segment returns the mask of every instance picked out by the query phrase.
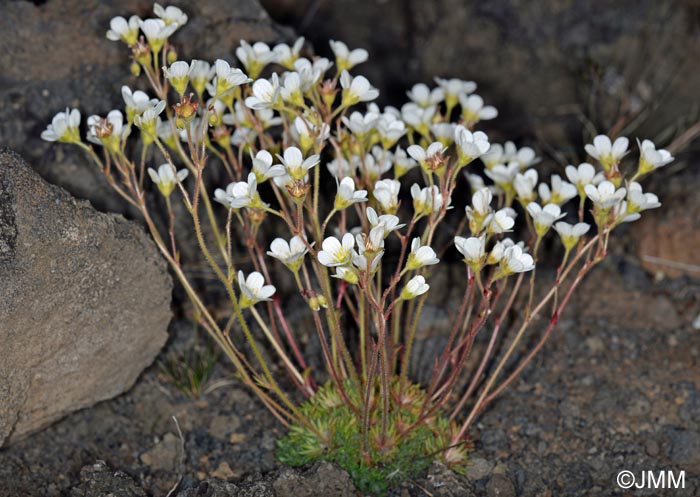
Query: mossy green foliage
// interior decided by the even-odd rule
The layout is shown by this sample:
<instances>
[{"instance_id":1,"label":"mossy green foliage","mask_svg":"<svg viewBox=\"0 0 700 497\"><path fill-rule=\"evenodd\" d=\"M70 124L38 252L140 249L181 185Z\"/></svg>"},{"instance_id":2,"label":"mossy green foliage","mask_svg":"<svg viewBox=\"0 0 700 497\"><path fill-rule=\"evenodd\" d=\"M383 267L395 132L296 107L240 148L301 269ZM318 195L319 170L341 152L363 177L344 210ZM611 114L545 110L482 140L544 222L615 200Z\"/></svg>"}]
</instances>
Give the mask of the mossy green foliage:
<instances>
[{"instance_id":1,"label":"mossy green foliage","mask_svg":"<svg viewBox=\"0 0 700 497\"><path fill-rule=\"evenodd\" d=\"M329 383L319 389L317 393L300 407L303 412L313 424L315 431L307 426L293 425L285 437L278 441L277 457L280 462L293 466L299 466L321 460L335 463L348 472L359 490L377 495L384 495L390 487L428 468L432 462L438 460L459 471L466 462L466 450L464 446L449 447L451 437L457 427L439 412L418 423L426 395L418 385L406 384L401 389L398 378L392 383L389 414L386 425L386 435L382 436L382 408L378 384L371 395L369 414L369 430L362 430L362 419L344 401L334 384ZM351 383L346 383L345 387L348 397L355 406L361 406L362 393Z\"/></svg>"}]
</instances>

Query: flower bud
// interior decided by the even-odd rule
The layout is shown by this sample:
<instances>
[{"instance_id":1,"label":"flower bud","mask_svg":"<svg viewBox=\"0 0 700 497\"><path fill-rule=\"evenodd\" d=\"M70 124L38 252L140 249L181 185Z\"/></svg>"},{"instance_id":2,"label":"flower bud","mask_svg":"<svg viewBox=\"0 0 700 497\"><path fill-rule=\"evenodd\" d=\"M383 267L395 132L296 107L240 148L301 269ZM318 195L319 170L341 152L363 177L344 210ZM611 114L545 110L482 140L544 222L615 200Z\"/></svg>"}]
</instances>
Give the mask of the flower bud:
<instances>
[{"instance_id":1,"label":"flower bud","mask_svg":"<svg viewBox=\"0 0 700 497\"><path fill-rule=\"evenodd\" d=\"M136 62L132 62L129 68L132 75L137 77L140 75L141 71L141 66Z\"/></svg>"},{"instance_id":2,"label":"flower bud","mask_svg":"<svg viewBox=\"0 0 700 497\"><path fill-rule=\"evenodd\" d=\"M170 48L168 51L166 58L168 64L172 64L178 60L178 55L176 51L174 49Z\"/></svg>"}]
</instances>

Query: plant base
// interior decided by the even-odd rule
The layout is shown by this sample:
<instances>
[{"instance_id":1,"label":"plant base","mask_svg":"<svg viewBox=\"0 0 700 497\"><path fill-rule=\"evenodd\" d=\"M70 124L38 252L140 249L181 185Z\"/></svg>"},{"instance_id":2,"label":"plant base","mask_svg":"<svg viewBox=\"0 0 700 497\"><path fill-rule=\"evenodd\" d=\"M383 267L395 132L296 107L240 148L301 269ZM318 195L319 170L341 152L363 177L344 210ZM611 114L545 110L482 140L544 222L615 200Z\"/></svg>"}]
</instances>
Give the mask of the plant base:
<instances>
[{"instance_id":1,"label":"plant base","mask_svg":"<svg viewBox=\"0 0 700 497\"><path fill-rule=\"evenodd\" d=\"M457 427L439 411L423 419L426 393L420 386L405 382L402 389L400 380L396 377L391 383L388 416L384 416L383 402L378 384L369 394L368 414L354 412L344 400L335 384L329 383L320 388L317 393L300 407L312 426L293 425L285 436L278 441L277 457L280 462L292 466L299 466L320 460L334 463L348 471L358 489L377 495L385 494L390 487L428 468L433 461L440 461L459 471L465 468L467 449L464 444L454 447L448 447ZM344 387L347 396L354 406L362 406L367 392L351 382L345 382Z\"/></svg>"}]
</instances>

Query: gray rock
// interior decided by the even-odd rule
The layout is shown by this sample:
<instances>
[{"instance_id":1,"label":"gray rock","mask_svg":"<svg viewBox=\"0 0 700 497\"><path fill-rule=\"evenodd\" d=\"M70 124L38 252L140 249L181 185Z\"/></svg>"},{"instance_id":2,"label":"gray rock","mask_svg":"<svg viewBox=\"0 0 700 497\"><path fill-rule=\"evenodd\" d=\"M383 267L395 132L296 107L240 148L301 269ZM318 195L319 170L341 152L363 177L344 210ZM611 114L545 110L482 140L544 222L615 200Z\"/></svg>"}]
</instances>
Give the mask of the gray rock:
<instances>
[{"instance_id":1,"label":"gray rock","mask_svg":"<svg viewBox=\"0 0 700 497\"><path fill-rule=\"evenodd\" d=\"M95 464L83 467L80 472L81 483L71 490L70 497L102 497L106 496L115 497L146 497L145 491L135 483L133 479L125 473L118 471L114 471L107 467L106 462L98 460Z\"/></svg>"},{"instance_id":2,"label":"gray rock","mask_svg":"<svg viewBox=\"0 0 700 497\"><path fill-rule=\"evenodd\" d=\"M86 202L78 202L60 188L47 184L14 152L0 150L0 325L0 379L0 445L7 439L13 440L48 425L68 413L122 393L132 385L142 370L151 363L167 338L172 284L163 261L145 232L137 225L119 216L98 213Z\"/></svg>"},{"instance_id":3,"label":"gray rock","mask_svg":"<svg viewBox=\"0 0 700 497\"><path fill-rule=\"evenodd\" d=\"M181 441L178 437L171 433L166 433L151 449L141 455L140 459L142 463L148 466L155 471L159 470L170 471L174 471L177 467L180 454Z\"/></svg>"},{"instance_id":4,"label":"gray rock","mask_svg":"<svg viewBox=\"0 0 700 497\"><path fill-rule=\"evenodd\" d=\"M626 98L632 112L649 101L660 100L651 115L642 120L638 136L654 136L677 120L675 116L688 115L700 80L700 72L693 63L700 52L696 29L694 3L668 0L596 0L582 1L538 0L491 0L487 2L470 0L396 0L368 1L342 0L319 2L311 10L306 3L292 0L261 0L272 15L292 22L327 55L327 39L344 40L351 48L362 47L370 52L370 60L357 68L382 92L381 99L393 105L405 102L405 90L417 81L430 83L434 76L473 79L479 84L478 93L498 108L501 116L485 126L505 135L489 134L495 139L529 138L560 150L567 156L574 153L584 127L577 119L584 113L603 131L613 126L618 115L617 103ZM392 19L378 29L377 19Z\"/></svg>"},{"instance_id":5,"label":"gray rock","mask_svg":"<svg viewBox=\"0 0 700 497\"><path fill-rule=\"evenodd\" d=\"M667 454L672 463L677 466L688 471L696 471L700 466L700 432L674 428L667 431L667 435L669 442L667 449Z\"/></svg>"},{"instance_id":6,"label":"gray rock","mask_svg":"<svg viewBox=\"0 0 700 497\"><path fill-rule=\"evenodd\" d=\"M470 459L467 465L467 476L472 480L479 480L488 476L491 472L493 468L494 464L490 462L483 458L474 458Z\"/></svg>"},{"instance_id":7,"label":"gray rock","mask_svg":"<svg viewBox=\"0 0 700 497\"><path fill-rule=\"evenodd\" d=\"M276 497L314 497L320 495L343 497L352 497L356 495L355 488L347 472L329 463L322 462L313 465L310 469L301 475L293 470L283 470L272 483Z\"/></svg>"},{"instance_id":8,"label":"gray rock","mask_svg":"<svg viewBox=\"0 0 700 497\"><path fill-rule=\"evenodd\" d=\"M426 486L431 495L438 497L473 497L476 495L470 481L466 478L452 471L444 465L440 463L433 463L429 469L425 481Z\"/></svg>"},{"instance_id":9,"label":"gray rock","mask_svg":"<svg viewBox=\"0 0 700 497\"><path fill-rule=\"evenodd\" d=\"M488 497L515 497L516 495L515 488L510 478L504 474L495 474L489 481L487 485L487 493Z\"/></svg>"}]
</instances>

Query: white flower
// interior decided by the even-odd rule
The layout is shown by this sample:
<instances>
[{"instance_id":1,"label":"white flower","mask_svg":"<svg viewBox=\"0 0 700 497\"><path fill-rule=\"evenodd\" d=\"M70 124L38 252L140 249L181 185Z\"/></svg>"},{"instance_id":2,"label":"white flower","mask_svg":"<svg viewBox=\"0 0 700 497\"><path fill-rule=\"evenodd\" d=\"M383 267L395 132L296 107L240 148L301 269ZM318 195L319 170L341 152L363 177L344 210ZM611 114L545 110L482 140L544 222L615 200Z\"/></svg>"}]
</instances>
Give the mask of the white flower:
<instances>
[{"instance_id":1,"label":"white flower","mask_svg":"<svg viewBox=\"0 0 700 497\"><path fill-rule=\"evenodd\" d=\"M104 119L97 115L90 115L87 120L88 128L87 140L93 143L106 146L109 149L113 151L119 150L122 140L128 132L129 128L123 126L123 116L120 110L111 110Z\"/></svg>"},{"instance_id":2,"label":"white flower","mask_svg":"<svg viewBox=\"0 0 700 497\"><path fill-rule=\"evenodd\" d=\"M187 62L181 61L177 61L171 64L170 68L163 66L163 72L165 76L178 93L183 94L189 81L190 66Z\"/></svg>"},{"instance_id":3,"label":"white flower","mask_svg":"<svg viewBox=\"0 0 700 497\"><path fill-rule=\"evenodd\" d=\"M154 5L154 11L155 15L162 19L166 25L174 24L179 27L180 27L187 23L188 17L181 9L175 6L168 6L163 8L160 4L156 3Z\"/></svg>"},{"instance_id":4,"label":"white flower","mask_svg":"<svg viewBox=\"0 0 700 497\"><path fill-rule=\"evenodd\" d=\"M343 89L342 96L342 106L350 106L360 102L365 102L373 100L379 96L379 92L376 88L372 87L368 80L363 76L352 77L347 71L342 71L340 78L340 82Z\"/></svg>"},{"instance_id":5,"label":"white flower","mask_svg":"<svg viewBox=\"0 0 700 497\"><path fill-rule=\"evenodd\" d=\"M318 83L332 64L327 58L317 58L312 62L305 58L298 58L293 64L292 68L300 75L302 89L306 92Z\"/></svg>"},{"instance_id":6,"label":"white flower","mask_svg":"<svg viewBox=\"0 0 700 497\"><path fill-rule=\"evenodd\" d=\"M504 189L512 185L516 177L520 170L519 164L516 162L510 162L507 166L502 164L495 165L492 169L485 169L484 173L496 183L496 184Z\"/></svg>"},{"instance_id":7,"label":"white flower","mask_svg":"<svg viewBox=\"0 0 700 497\"><path fill-rule=\"evenodd\" d=\"M397 142L406 132L406 127L404 122L393 115L389 113L383 113L376 122L376 129L379 135L383 147L387 149Z\"/></svg>"},{"instance_id":8,"label":"white flower","mask_svg":"<svg viewBox=\"0 0 700 497\"><path fill-rule=\"evenodd\" d=\"M620 202L625 198L626 192L626 188L620 188L616 190L614 184L608 181L602 181L597 187L591 184L586 185L584 189L587 196L598 207L604 210L606 210L614 206Z\"/></svg>"},{"instance_id":9,"label":"white flower","mask_svg":"<svg viewBox=\"0 0 700 497\"><path fill-rule=\"evenodd\" d=\"M511 231L515 223L515 218L516 214L514 210L510 208L504 208L494 213L494 214L491 218L487 228L488 233L493 234L500 234Z\"/></svg>"},{"instance_id":10,"label":"white flower","mask_svg":"<svg viewBox=\"0 0 700 497\"><path fill-rule=\"evenodd\" d=\"M584 162L577 167L570 165L566 167L565 172L568 179L575 185L580 196L585 197L585 187L589 184L598 185L605 179L603 173L596 173L595 168L589 163Z\"/></svg>"},{"instance_id":11,"label":"white flower","mask_svg":"<svg viewBox=\"0 0 700 497\"><path fill-rule=\"evenodd\" d=\"M501 274L505 276L515 273L527 272L534 269L534 260L532 256L524 252L520 245L514 245L505 249L502 257L499 262Z\"/></svg>"},{"instance_id":12,"label":"white flower","mask_svg":"<svg viewBox=\"0 0 700 497\"><path fill-rule=\"evenodd\" d=\"M207 61L193 59L190 64L190 70L189 75L192 86L199 96L205 91L206 86L216 73L216 68L211 66Z\"/></svg>"},{"instance_id":13,"label":"white flower","mask_svg":"<svg viewBox=\"0 0 700 497\"><path fill-rule=\"evenodd\" d=\"M410 157L408 155L405 150L400 147L397 147L394 156L394 170L395 178L398 179L399 178L418 165L417 161Z\"/></svg>"},{"instance_id":14,"label":"white flower","mask_svg":"<svg viewBox=\"0 0 700 497\"><path fill-rule=\"evenodd\" d=\"M538 188L539 194L543 203L552 203L562 205L577 195L577 188L572 184L562 180L560 176L555 174L551 178L551 188L545 183L541 183Z\"/></svg>"},{"instance_id":15,"label":"white flower","mask_svg":"<svg viewBox=\"0 0 700 497\"><path fill-rule=\"evenodd\" d=\"M322 250L318 252L318 259L321 264L329 267L346 266L352 261L353 250L355 245L355 237L350 233L343 234L342 241L332 236L325 239L322 244Z\"/></svg>"},{"instance_id":16,"label":"white flower","mask_svg":"<svg viewBox=\"0 0 700 497\"><path fill-rule=\"evenodd\" d=\"M613 218L617 224L622 223L632 222L637 220L641 218L640 212L635 212L629 210L627 201L623 200L614 206L613 211Z\"/></svg>"},{"instance_id":17,"label":"white flower","mask_svg":"<svg viewBox=\"0 0 700 497\"><path fill-rule=\"evenodd\" d=\"M420 275L416 275L408 281L408 282L401 292L401 298L405 300L409 300L421 295L425 293L429 290L430 286L425 282L425 278Z\"/></svg>"},{"instance_id":18,"label":"white flower","mask_svg":"<svg viewBox=\"0 0 700 497\"><path fill-rule=\"evenodd\" d=\"M217 59L215 63L215 69L216 77L214 81L215 90L214 95L218 97L225 94L234 88L241 85L252 81L240 68L232 68L228 62L222 59Z\"/></svg>"},{"instance_id":19,"label":"white flower","mask_svg":"<svg viewBox=\"0 0 700 497\"><path fill-rule=\"evenodd\" d=\"M506 249L515 245L514 241L508 238L505 238L495 243L488 255L486 263L491 265L499 263L503 257Z\"/></svg>"},{"instance_id":20,"label":"white flower","mask_svg":"<svg viewBox=\"0 0 700 497\"><path fill-rule=\"evenodd\" d=\"M369 272L369 274L374 274L378 268L381 260L384 254L384 250L380 250L377 252L365 252L362 254L353 253L352 264L359 270L365 272Z\"/></svg>"},{"instance_id":21,"label":"white flower","mask_svg":"<svg viewBox=\"0 0 700 497\"><path fill-rule=\"evenodd\" d=\"M279 83L279 79L276 73L273 73L270 80L263 79L259 79L254 82L252 86L253 95L245 99L246 106L253 109L263 109L271 107L277 104L279 99L281 89Z\"/></svg>"},{"instance_id":22,"label":"white flower","mask_svg":"<svg viewBox=\"0 0 700 497\"><path fill-rule=\"evenodd\" d=\"M236 146L239 147L252 144L257 137L257 132L255 129L241 126L236 128L231 138L231 143ZM279 178L273 178L276 180Z\"/></svg>"},{"instance_id":23,"label":"white flower","mask_svg":"<svg viewBox=\"0 0 700 497\"><path fill-rule=\"evenodd\" d=\"M294 125L291 129L292 134L297 143L299 144L302 150L307 150L311 148L316 141L325 142L330 135L330 129L329 125L325 123L315 124L308 119L297 116L294 120Z\"/></svg>"},{"instance_id":24,"label":"white flower","mask_svg":"<svg viewBox=\"0 0 700 497\"><path fill-rule=\"evenodd\" d=\"M444 99L449 110L451 110L458 102L463 95L468 95L476 90L477 86L473 81L466 81L454 78L452 79L444 79L436 77L435 81L444 92Z\"/></svg>"},{"instance_id":25,"label":"white flower","mask_svg":"<svg viewBox=\"0 0 700 497\"><path fill-rule=\"evenodd\" d=\"M116 41L122 40L129 46L133 45L137 42L141 20L138 16L131 16L128 21L124 17L118 16L110 19L110 29L107 31L106 36L109 40Z\"/></svg>"},{"instance_id":26,"label":"white flower","mask_svg":"<svg viewBox=\"0 0 700 497\"><path fill-rule=\"evenodd\" d=\"M302 180L307 174L308 170L317 165L320 161L319 155L312 155L305 159L303 157L301 150L296 147L288 147L284 152L284 157L277 155L277 156L284 166L288 174L295 180Z\"/></svg>"},{"instance_id":27,"label":"white flower","mask_svg":"<svg viewBox=\"0 0 700 497\"><path fill-rule=\"evenodd\" d=\"M357 162L357 166L369 182L376 181L379 177L390 169L392 165L391 155L380 147L374 146L371 154L366 154L363 162L360 157L352 156L352 160Z\"/></svg>"},{"instance_id":28,"label":"white flower","mask_svg":"<svg viewBox=\"0 0 700 497\"><path fill-rule=\"evenodd\" d=\"M376 182L373 192L373 196L377 200L384 211L392 214L395 213L398 208L399 201L398 197L401 184L398 180L385 179Z\"/></svg>"},{"instance_id":29,"label":"white flower","mask_svg":"<svg viewBox=\"0 0 700 497\"><path fill-rule=\"evenodd\" d=\"M440 262L439 261L434 250L428 246L421 246L420 237L416 237L412 240L411 249L406 265L406 270L415 270L428 265L434 265Z\"/></svg>"},{"instance_id":30,"label":"white flower","mask_svg":"<svg viewBox=\"0 0 700 497\"><path fill-rule=\"evenodd\" d=\"M227 106L222 100L214 98L210 98L206 103L206 108L208 112L207 118L209 125L215 127L219 126L223 123L223 119L224 113L227 109Z\"/></svg>"},{"instance_id":31,"label":"white flower","mask_svg":"<svg viewBox=\"0 0 700 497\"><path fill-rule=\"evenodd\" d=\"M156 131L159 118L157 117L164 111L166 104L165 100L161 100L153 106L150 106L139 115L134 116L134 124L141 129L142 133L148 137L154 138L157 135Z\"/></svg>"},{"instance_id":32,"label":"white flower","mask_svg":"<svg viewBox=\"0 0 700 497\"><path fill-rule=\"evenodd\" d=\"M335 209L340 210L344 209L355 203L367 201L367 190L356 190L354 180L350 177L345 177L338 184L337 192L334 205Z\"/></svg>"},{"instance_id":33,"label":"white flower","mask_svg":"<svg viewBox=\"0 0 700 497\"><path fill-rule=\"evenodd\" d=\"M441 142L437 141L430 144L427 149L425 149L419 145L410 145L407 149L407 153L420 164L422 168L429 172L436 170L440 170L446 165L442 154L445 152L446 148Z\"/></svg>"},{"instance_id":34,"label":"white flower","mask_svg":"<svg viewBox=\"0 0 700 497\"><path fill-rule=\"evenodd\" d=\"M530 147L523 147L518 149L515 155L512 160L516 161L520 166L521 170L525 169L539 162L540 162L541 158L537 157L535 151Z\"/></svg>"},{"instance_id":35,"label":"white flower","mask_svg":"<svg viewBox=\"0 0 700 497\"><path fill-rule=\"evenodd\" d=\"M456 248L464 257L464 261L477 271L483 263L485 258L485 236L465 238L460 236L455 236L454 241Z\"/></svg>"},{"instance_id":36,"label":"white flower","mask_svg":"<svg viewBox=\"0 0 700 497\"><path fill-rule=\"evenodd\" d=\"M301 85L301 80L299 74L295 72L285 73L280 88L280 95L283 101L300 106L304 105L303 93Z\"/></svg>"},{"instance_id":37,"label":"white flower","mask_svg":"<svg viewBox=\"0 0 700 497\"><path fill-rule=\"evenodd\" d=\"M628 151L629 140L625 137L618 137L613 143L607 135L599 135L594 138L593 143L585 145L585 149L588 154L599 161L604 167L607 170L617 167L620 160Z\"/></svg>"},{"instance_id":38,"label":"white flower","mask_svg":"<svg viewBox=\"0 0 700 497\"><path fill-rule=\"evenodd\" d=\"M260 42L255 42L252 46L244 40L240 40L240 45L235 52L237 57L241 62L250 76L256 78L265 66L274 60L276 56L267 44Z\"/></svg>"},{"instance_id":39,"label":"white flower","mask_svg":"<svg viewBox=\"0 0 700 497\"><path fill-rule=\"evenodd\" d=\"M578 223L574 225L561 221L554 224L554 229L557 231L564 246L567 251L574 247L578 242L581 236L582 236L590 230L590 225L586 223Z\"/></svg>"},{"instance_id":40,"label":"white flower","mask_svg":"<svg viewBox=\"0 0 700 497\"><path fill-rule=\"evenodd\" d=\"M643 175L666 165L674 160L674 158L669 151L662 149L656 149L655 145L652 141L647 139L639 144L640 152L640 156L638 170L638 175Z\"/></svg>"},{"instance_id":41,"label":"white flower","mask_svg":"<svg viewBox=\"0 0 700 497\"><path fill-rule=\"evenodd\" d=\"M148 173L153 182L156 184L159 190L164 197L169 197L172 192L175 188L177 184L181 182L188 176L189 172L187 169L182 169L174 173L175 169L169 162L164 164L160 165L157 171L152 168L148 168Z\"/></svg>"},{"instance_id":42,"label":"white flower","mask_svg":"<svg viewBox=\"0 0 700 497\"><path fill-rule=\"evenodd\" d=\"M538 172L534 169L529 169L522 173L518 173L513 182L514 187L519 201L524 205L536 200L537 196L535 190L538 180Z\"/></svg>"},{"instance_id":43,"label":"white flower","mask_svg":"<svg viewBox=\"0 0 700 497\"><path fill-rule=\"evenodd\" d=\"M469 183L472 194L478 190L486 187L485 183L482 177L476 174L465 173L465 175Z\"/></svg>"},{"instance_id":44,"label":"white flower","mask_svg":"<svg viewBox=\"0 0 700 497\"><path fill-rule=\"evenodd\" d=\"M404 122L425 136L429 132L430 126L437 110L437 106L431 106L426 108L422 108L413 103L407 103L402 106L401 111L401 117Z\"/></svg>"},{"instance_id":45,"label":"white flower","mask_svg":"<svg viewBox=\"0 0 700 497\"><path fill-rule=\"evenodd\" d=\"M268 151L260 150L252 160L252 171L255 175L257 182L261 183L271 178L281 176L286 173L284 166L280 165L272 165L273 159L272 155Z\"/></svg>"},{"instance_id":46,"label":"white flower","mask_svg":"<svg viewBox=\"0 0 700 497\"><path fill-rule=\"evenodd\" d=\"M384 246L385 232L385 226L381 223L371 228L369 235L363 233L359 233L355 236L358 249L359 255L365 255L366 251L370 254L375 254L383 250Z\"/></svg>"},{"instance_id":47,"label":"white flower","mask_svg":"<svg viewBox=\"0 0 700 497\"><path fill-rule=\"evenodd\" d=\"M629 214L646 210L660 207L661 205L656 195L652 193L644 193L640 184L636 182L632 182L628 187L627 202L627 212Z\"/></svg>"},{"instance_id":48,"label":"white flower","mask_svg":"<svg viewBox=\"0 0 700 497\"><path fill-rule=\"evenodd\" d=\"M527 205L527 211L533 220L535 226L535 230L538 236L541 236L545 234L556 220L560 219L566 215L561 213L561 208L556 204L546 204L543 208L535 202L532 202Z\"/></svg>"},{"instance_id":49,"label":"white flower","mask_svg":"<svg viewBox=\"0 0 700 497\"><path fill-rule=\"evenodd\" d=\"M241 308L247 308L261 301L270 301L272 296L276 290L274 286L265 284L264 278L262 274L256 271L249 274L247 279L242 271L238 271L238 282L241 290L240 305Z\"/></svg>"},{"instance_id":50,"label":"white flower","mask_svg":"<svg viewBox=\"0 0 700 497\"><path fill-rule=\"evenodd\" d=\"M171 148L177 148L176 139L177 139L172 127L170 121L166 120L167 121L161 121L157 123L156 130L157 135L160 140ZM130 128L126 127L125 132Z\"/></svg>"},{"instance_id":51,"label":"white flower","mask_svg":"<svg viewBox=\"0 0 700 497\"><path fill-rule=\"evenodd\" d=\"M162 19L148 19L144 20L140 20L140 27L147 39L150 46L154 53L158 53L168 38L170 36L178 29L178 25L172 24L167 25Z\"/></svg>"},{"instance_id":52,"label":"white flower","mask_svg":"<svg viewBox=\"0 0 700 497\"><path fill-rule=\"evenodd\" d=\"M275 238L270 245L270 250L266 253L270 256L279 260L288 267L293 270L298 270L301 264L302 259L309 249L301 236L295 236L288 242L282 238Z\"/></svg>"},{"instance_id":53,"label":"white flower","mask_svg":"<svg viewBox=\"0 0 700 497\"><path fill-rule=\"evenodd\" d=\"M226 190L218 189L215 190L215 200L231 208L236 209L246 207L254 207L260 202L257 192L257 181L254 173L249 173L247 181L232 183L227 186Z\"/></svg>"},{"instance_id":54,"label":"white flower","mask_svg":"<svg viewBox=\"0 0 700 497\"><path fill-rule=\"evenodd\" d=\"M405 224L400 224L400 220L397 216L389 214L378 216L376 212L373 208L369 207L366 210L366 215L369 222L372 227L382 226L384 230L384 237L386 237L393 231L401 228L405 226Z\"/></svg>"},{"instance_id":55,"label":"white flower","mask_svg":"<svg viewBox=\"0 0 700 497\"><path fill-rule=\"evenodd\" d=\"M53 117L52 121L41 134L41 139L52 142L56 141L70 143L75 143L80 142L80 136L79 127L81 119L81 115L79 109L68 109L64 112L59 112Z\"/></svg>"},{"instance_id":56,"label":"white flower","mask_svg":"<svg viewBox=\"0 0 700 497\"><path fill-rule=\"evenodd\" d=\"M437 185L435 185L421 189L419 185L414 183L411 187L410 192L412 196L413 200L414 211L416 216L428 215L440 211L444 204L443 198Z\"/></svg>"},{"instance_id":57,"label":"white flower","mask_svg":"<svg viewBox=\"0 0 700 497\"><path fill-rule=\"evenodd\" d=\"M348 267L338 266L336 268L336 272L332 277L340 279L345 281L351 284L357 284L359 280L356 270L352 267Z\"/></svg>"},{"instance_id":58,"label":"white flower","mask_svg":"<svg viewBox=\"0 0 700 497\"><path fill-rule=\"evenodd\" d=\"M470 229L472 233L478 233L482 231L490 221L492 210L489 203L492 201L492 193L487 187L482 187L474 192L472 196L472 206L468 205L465 208L467 216L470 222Z\"/></svg>"},{"instance_id":59,"label":"white flower","mask_svg":"<svg viewBox=\"0 0 700 497\"><path fill-rule=\"evenodd\" d=\"M494 119L498 114L497 109L492 106L485 106L482 97L474 94L470 95L462 94L459 99L462 109L462 116L467 124L467 125L471 126L481 121Z\"/></svg>"},{"instance_id":60,"label":"white flower","mask_svg":"<svg viewBox=\"0 0 700 497\"><path fill-rule=\"evenodd\" d=\"M150 98L145 92L138 90L134 92L127 86L125 85L120 89L126 106L126 114L128 122L133 122L135 116L142 114L146 110L157 105L159 101L157 98Z\"/></svg>"},{"instance_id":61,"label":"white flower","mask_svg":"<svg viewBox=\"0 0 700 497\"><path fill-rule=\"evenodd\" d=\"M454 140L454 131L456 127L455 123L445 122L438 122L430 125L430 129L434 137L439 141L446 147L450 146Z\"/></svg>"},{"instance_id":62,"label":"white flower","mask_svg":"<svg viewBox=\"0 0 700 497\"><path fill-rule=\"evenodd\" d=\"M274 62L278 63L286 68L291 70L295 69L295 63L299 57L300 52L305 42L305 37L299 37L294 43L292 47L285 43L280 43L273 48L274 58Z\"/></svg>"},{"instance_id":63,"label":"white flower","mask_svg":"<svg viewBox=\"0 0 700 497\"><path fill-rule=\"evenodd\" d=\"M343 179L341 178L352 176L355 174L356 166L357 162L350 162L344 158L340 157L342 158L334 159L328 162L326 166L328 170L334 177Z\"/></svg>"},{"instance_id":64,"label":"white flower","mask_svg":"<svg viewBox=\"0 0 700 497\"><path fill-rule=\"evenodd\" d=\"M507 164L516 160L517 153L517 149L514 143L508 140L504 145L497 143L492 143L488 151L480 157L487 169L490 169L496 165L501 164Z\"/></svg>"},{"instance_id":65,"label":"white flower","mask_svg":"<svg viewBox=\"0 0 700 497\"><path fill-rule=\"evenodd\" d=\"M411 90L406 93L409 99L419 106L424 108L436 105L443 101L445 96L444 88L439 87L432 90L426 85L422 83L418 83L413 86Z\"/></svg>"},{"instance_id":66,"label":"white flower","mask_svg":"<svg viewBox=\"0 0 700 497\"><path fill-rule=\"evenodd\" d=\"M330 40L329 43L336 59L336 64L338 72L340 72L351 69L355 66L366 61L368 58L368 52L364 49L361 48L350 51L345 43L340 41Z\"/></svg>"},{"instance_id":67,"label":"white flower","mask_svg":"<svg viewBox=\"0 0 700 497\"><path fill-rule=\"evenodd\" d=\"M463 126L459 124L454 131L454 141L456 145L459 156L459 165L463 166L480 157L489 150L490 146L487 135L480 131L473 133Z\"/></svg>"},{"instance_id":68,"label":"white flower","mask_svg":"<svg viewBox=\"0 0 700 497\"><path fill-rule=\"evenodd\" d=\"M372 112L368 112L365 114L363 114L357 111L351 113L349 117L343 116L341 119L345 126L349 128L352 133L359 138L362 139L369 135L373 130L380 116L377 114Z\"/></svg>"}]
</instances>

